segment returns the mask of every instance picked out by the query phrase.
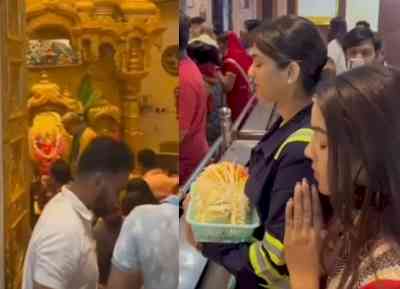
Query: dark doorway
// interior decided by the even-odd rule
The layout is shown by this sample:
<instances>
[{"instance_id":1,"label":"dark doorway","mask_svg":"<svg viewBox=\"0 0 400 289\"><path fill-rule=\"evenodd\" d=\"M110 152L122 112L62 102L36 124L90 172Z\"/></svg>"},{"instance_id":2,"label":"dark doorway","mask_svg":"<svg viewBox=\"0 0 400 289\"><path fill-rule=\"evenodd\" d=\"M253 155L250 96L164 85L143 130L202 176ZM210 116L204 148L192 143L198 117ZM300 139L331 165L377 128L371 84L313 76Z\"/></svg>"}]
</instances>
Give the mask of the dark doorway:
<instances>
[{"instance_id":1,"label":"dark doorway","mask_svg":"<svg viewBox=\"0 0 400 289\"><path fill-rule=\"evenodd\" d=\"M396 0L380 0L380 9L379 30L380 34L383 39L384 43L384 47L385 59L388 64L395 66L400 67L400 53L399 55L400 47L400 1Z\"/></svg>"}]
</instances>

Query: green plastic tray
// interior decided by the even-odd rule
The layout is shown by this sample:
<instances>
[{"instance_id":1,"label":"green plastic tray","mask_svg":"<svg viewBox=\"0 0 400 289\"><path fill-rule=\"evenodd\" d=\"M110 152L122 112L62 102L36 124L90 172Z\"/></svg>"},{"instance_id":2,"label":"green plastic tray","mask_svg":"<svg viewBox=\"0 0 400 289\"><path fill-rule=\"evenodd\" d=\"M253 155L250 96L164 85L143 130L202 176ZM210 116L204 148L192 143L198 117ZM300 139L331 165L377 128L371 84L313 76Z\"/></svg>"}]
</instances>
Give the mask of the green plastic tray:
<instances>
[{"instance_id":1,"label":"green plastic tray","mask_svg":"<svg viewBox=\"0 0 400 289\"><path fill-rule=\"evenodd\" d=\"M189 205L188 211L186 215L186 221L191 225L194 236L197 242L206 243L206 242L219 243L239 243L251 241L253 232L260 224L258 216L254 207L251 211L250 223L243 225L221 224L198 223L195 219L196 211L194 202L195 198L193 198ZM191 195L195 194L195 183L192 186Z\"/></svg>"}]
</instances>

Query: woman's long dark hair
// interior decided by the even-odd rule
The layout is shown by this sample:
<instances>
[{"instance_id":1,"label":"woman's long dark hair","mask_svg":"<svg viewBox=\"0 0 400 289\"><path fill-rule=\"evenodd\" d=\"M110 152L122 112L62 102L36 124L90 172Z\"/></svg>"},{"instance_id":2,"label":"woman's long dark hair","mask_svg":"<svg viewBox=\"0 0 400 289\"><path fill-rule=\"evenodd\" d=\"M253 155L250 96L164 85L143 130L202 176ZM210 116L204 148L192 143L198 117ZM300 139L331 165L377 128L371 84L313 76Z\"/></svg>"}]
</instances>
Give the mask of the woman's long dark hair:
<instances>
[{"instance_id":1,"label":"woman's long dark hair","mask_svg":"<svg viewBox=\"0 0 400 289\"><path fill-rule=\"evenodd\" d=\"M328 184L331 196L331 202L334 209L334 219L341 228L341 235L330 230L326 241L337 245L339 240L343 240L342 244L335 256L345 256L345 266L342 279L339 288L352 288L358 279L361 256L366 258L378 239L393 240L400 245L400 112L400 98L398 94L400 90L400 72L377 66L365 66L350 71L339 76L333 84L321 85L317 91L317 103L320 107L326 123L329 148L328 168L329 174ZM325 245L322 255L327 257L329 249Z\"/></svg>"}]
</instances>

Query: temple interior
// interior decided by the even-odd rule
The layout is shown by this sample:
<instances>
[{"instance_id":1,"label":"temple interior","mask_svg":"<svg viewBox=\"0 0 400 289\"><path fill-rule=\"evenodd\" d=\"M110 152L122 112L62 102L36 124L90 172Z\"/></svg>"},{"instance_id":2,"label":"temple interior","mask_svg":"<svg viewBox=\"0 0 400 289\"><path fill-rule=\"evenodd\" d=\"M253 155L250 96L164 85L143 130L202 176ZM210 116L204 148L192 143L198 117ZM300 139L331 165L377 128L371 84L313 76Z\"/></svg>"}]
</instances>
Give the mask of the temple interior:
<instances>
[{"instance_id":1,"label":"temple interior","mask_svg":"<svg viewBox=\"0 0 400 289\"><path fill-rule=\"evenodd\" d=\"M32 189L46 171L54 158L62 158L68 161L72 150L72 138L63 125L62 118L69 113L76 113L82 116L86 124L98 134L125 140L135 152L146 147L155 151L165 167L176 170L178 151L178 128L174 92L177 85L177 28L178 21L176 14L179 5L177 0L79 0L7 0L0 3L0 62L1 72L0 89L2 97L2 146L5 165L3 205L0 220L6 238L4 243L6 256L2 257L6 270L4 276L7 289L19 289L24 256L35 219L35 201L40 193Z\"/></svg>"}]
</instances>

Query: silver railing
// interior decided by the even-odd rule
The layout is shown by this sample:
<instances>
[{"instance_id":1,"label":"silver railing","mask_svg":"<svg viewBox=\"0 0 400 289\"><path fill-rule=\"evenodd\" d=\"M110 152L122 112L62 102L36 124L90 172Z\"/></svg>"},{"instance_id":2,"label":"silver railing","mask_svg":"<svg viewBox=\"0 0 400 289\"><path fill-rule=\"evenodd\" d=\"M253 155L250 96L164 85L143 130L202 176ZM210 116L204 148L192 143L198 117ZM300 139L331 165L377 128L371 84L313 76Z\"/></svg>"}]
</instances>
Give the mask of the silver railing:
<instances>
[{"instance_id":1,"label":"silver railing","mask_svg":"<svg viewBox=\"0 0 400 289\"><path fill-rule=\"evenodd\" d=\"M253 106L256 102L256 98L257 97L253 96L246 105L237 119L232 126L231 124L230 117L230 109L224 107L220 109L221 122L221 135L214 143L211 147L206 155L189 178L184 185L180 188L181 195L183 199L190 190L191 185L197 178L207 165L208 165L214 161L219 160L222 155L229 147L232 141L236 139L238 135L238 131L245 120L251 111Z\"/></svg>"}]
</instances>

